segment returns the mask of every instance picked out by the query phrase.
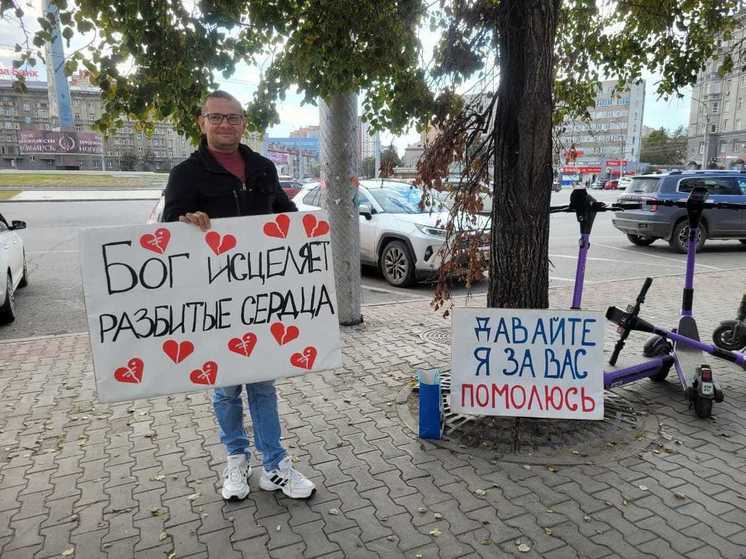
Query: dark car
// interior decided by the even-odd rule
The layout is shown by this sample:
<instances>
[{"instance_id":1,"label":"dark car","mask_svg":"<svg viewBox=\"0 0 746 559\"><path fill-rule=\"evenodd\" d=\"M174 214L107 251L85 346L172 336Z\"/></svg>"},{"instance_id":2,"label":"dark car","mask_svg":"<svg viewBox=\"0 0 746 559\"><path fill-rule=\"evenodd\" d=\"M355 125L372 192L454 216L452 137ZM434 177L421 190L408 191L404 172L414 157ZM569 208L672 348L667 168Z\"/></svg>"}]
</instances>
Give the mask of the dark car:
<instances>
[{"instance_id":1,"label":"dark car","mask_svg":"<svg viewBox=\"0 0 746 559\"><path fill-rule=\"evenodd\" d=\"M705 187L710 195L709 199L715 202L746 203L746 171L703 170L699 171L676 171L663 175L647 175L635 176L620 198L619 202L638 202L648 199L671 200L685 200L694 187ZM615 227L624 233L633 244L646 247L658 239L666 239L673 249L684 254L687 250L689 229L686 210L684 208L648 205L639 210L633 210L616 213L612 222ZM706 239L734 239L746 245L746 210L710 209L704 211L697 244L698 251L704 244Z\"/></svg>"}]
</instances>

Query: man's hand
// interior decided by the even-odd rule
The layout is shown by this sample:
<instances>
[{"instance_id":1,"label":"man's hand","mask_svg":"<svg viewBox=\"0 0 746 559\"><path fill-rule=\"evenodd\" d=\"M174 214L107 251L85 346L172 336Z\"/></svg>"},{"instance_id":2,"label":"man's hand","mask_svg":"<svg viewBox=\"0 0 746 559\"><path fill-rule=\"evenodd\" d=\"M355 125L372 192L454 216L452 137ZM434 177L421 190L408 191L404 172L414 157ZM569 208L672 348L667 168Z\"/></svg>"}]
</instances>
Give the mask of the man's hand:
<instances>
[{"instance_id":1,"label":"man's hand","mask_svg":"<svg viewBox=\"0 0 746 559\"><path fill-rule=\"evenodd\" d=\"M193 224L197 226L204 232L208 231L210 228L210 218L206 213L199 211L192 213L187 213L179 217L180 222Z\"/></svg>"}]
</instances>

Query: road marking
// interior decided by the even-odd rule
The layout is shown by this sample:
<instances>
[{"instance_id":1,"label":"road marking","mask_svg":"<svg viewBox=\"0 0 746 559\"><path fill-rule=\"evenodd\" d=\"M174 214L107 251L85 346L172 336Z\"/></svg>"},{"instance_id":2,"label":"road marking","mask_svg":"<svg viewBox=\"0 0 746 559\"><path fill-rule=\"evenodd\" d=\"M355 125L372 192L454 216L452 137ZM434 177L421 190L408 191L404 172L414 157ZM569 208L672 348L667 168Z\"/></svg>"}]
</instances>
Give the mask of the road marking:
<instances>
[{"instance_id":1,"label":"road marking","mask_svg":"<svg viewBox=\"0 0 746 559\"><path fill-rule=\"evenodd\" d=\"M652 255L641 254L638 250L629 248L624 248L601 244L596 243L596 246L598 246L610 249L617 250L625 252L631 252L639 256L649 257L654 258L676 262L681 265L683 261L675 258L658 255ZM697 267L709 268L715 271L725 271L725 269L718 267L697 263L696 266Z\"/></svg>"},{"instance_id":2,"label":"road marking","mask_svg":"<svg viewBox=\"0 0 746 559\"><path fill-rule=\"evenodd\" d=\"M638 262L616 259L596 257L587 257L587 261L595 261L616 262L628 264L652 265L648 262ZM572 259L577 260L578 256L576 255L569 255L549 254L550 261L553 258L561 258ZM654 263L653 265L669 267L674 267L674 264L660 264ZM680 263L679 264L677 260L677 267L679 267Z\"/></svg>"}]
</instances>

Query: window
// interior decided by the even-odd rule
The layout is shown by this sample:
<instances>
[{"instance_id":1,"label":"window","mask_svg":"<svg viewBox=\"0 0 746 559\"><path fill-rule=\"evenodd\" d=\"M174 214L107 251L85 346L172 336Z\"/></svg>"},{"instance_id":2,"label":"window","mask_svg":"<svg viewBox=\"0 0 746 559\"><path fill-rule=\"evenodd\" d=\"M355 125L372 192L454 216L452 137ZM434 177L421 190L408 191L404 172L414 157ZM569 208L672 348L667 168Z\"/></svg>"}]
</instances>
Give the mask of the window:
<instances>
[{"instance_id":1,"label":"window","mask_svg":"<svg viewBox=\"0 0 746 559\"><path fill-rule=\"evenodd\" d=\"M742 122L741 119L736 119L735 124L735 130L741 130L742 126Z\"/></svg>"},{"instance_id":2,"label":"window","mask_svg":"<svg viewBox=\"0 0 746 559\"><path fill-rule=\"evenodd\" d=\"M746 195L746 178L741 178L740 176L737 180L739 186L742 193L742 194Z\"/></svg>"},{"instance_id":3,"label":"window","mask_svg":"<svg viewBox=\"0 0 746 559\"><path fill-rule=\"evenodd\" d=\"M741 110L743 102L743 98L739 97L737 101L736 108Z\"/></svg>"},{"instance_id":4,"label":"window","mask_svg":"<svg viewBox=\"0 0 746 559\"><path fill-rule=\"evenodd\" d=\"M305 195L303 199L303 203L307 205L320 207L321 190L318 186L309 191L309 193Z\"/></svg>"},{"instance_id":5,"label":"window","mask_svg":"<svg viewBox=\"0 0 746 559\"><path fill-rule=\"evenodd\" d=\"M717 113L719 110L719 103L718 101L714 101L712 104L712 111L713 113Z\"/></svg>"},{"instance_id":6,"label":"window","mask_svg":"<svg viewBox=\"0 0 746 559\"><path fill-rule=\"evenodd\" d=\"M678 189L679 192L691 192L696 187L705 187L709 194L718 195L741 195L741 188L736 181L736 177L718 177L716 178L700 178L684 179L679 182Z\"/></svg>"},{"instance_id":7,"label":"window","mask_svg":"<svg viewBox=\"0 0 746 559\"><path fill-rule=\"evenodd\" d=\"M631 193L652 193L657 192L659 184L661 179L657 178L633 178L631 183L627 188L626 192Z\"/></svg>"},{"instance_id":8,"label":"window","mask_svg":"<svg viewBox=\"0 0 746 559\"><path fill-rule=\"evenodd\" d=\"M23 110L25 111L29 111L31 110L30 103L23 103Z\"/></svg>"},{"instance_id":9,"label":"window","mask_svg":"<svg viewBox=\"0 0 746 559\"><path fill-rule=\"evenodd\" d=\"M727 131L728 129L728 119L725 119L723 122L723 131Z\"/></svg>"},{"instance_id":10,"label":"window","mask_svg":"<svg viewBox=\"0 0 746 559\"><path fill-rule=\"evenodd\" d=\"M717 132L717 125L712 123L710 132L715 133Z\"/></svg>"},{"instance_id":11,"label":"window","mask_svg":"<svg viewBox=\"0 0 746 559\"><path fill-rule=\"evenodd\" d=\"M726 153L727 149L727 142L725 141L721 141L720 143L719 152L722 154Z\"/></svg>"}]
</instances>

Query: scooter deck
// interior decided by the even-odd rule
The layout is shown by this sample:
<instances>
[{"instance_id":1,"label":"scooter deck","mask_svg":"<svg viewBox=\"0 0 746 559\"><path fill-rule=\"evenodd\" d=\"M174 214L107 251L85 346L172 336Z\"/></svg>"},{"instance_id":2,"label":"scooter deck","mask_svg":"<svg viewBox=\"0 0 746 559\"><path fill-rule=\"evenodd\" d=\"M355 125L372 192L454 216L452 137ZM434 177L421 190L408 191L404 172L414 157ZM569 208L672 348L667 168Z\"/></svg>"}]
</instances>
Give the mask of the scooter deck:
<instances>
[{"instance_id":1,"label":"scooter deck","mask_svg":"<svg viewBox=\"0 0 746 559\"><path fill-rule=\"evenodd\" d=\"M687 386L691 385L698 367L707 361L702 351L684 344L675 343L675 349L679 363L687 379ZM695 319L689 316L681 316L679 323L677 333L681 335L698 341L700 340L697 325Z\"/></svg>"}]
</instances>

